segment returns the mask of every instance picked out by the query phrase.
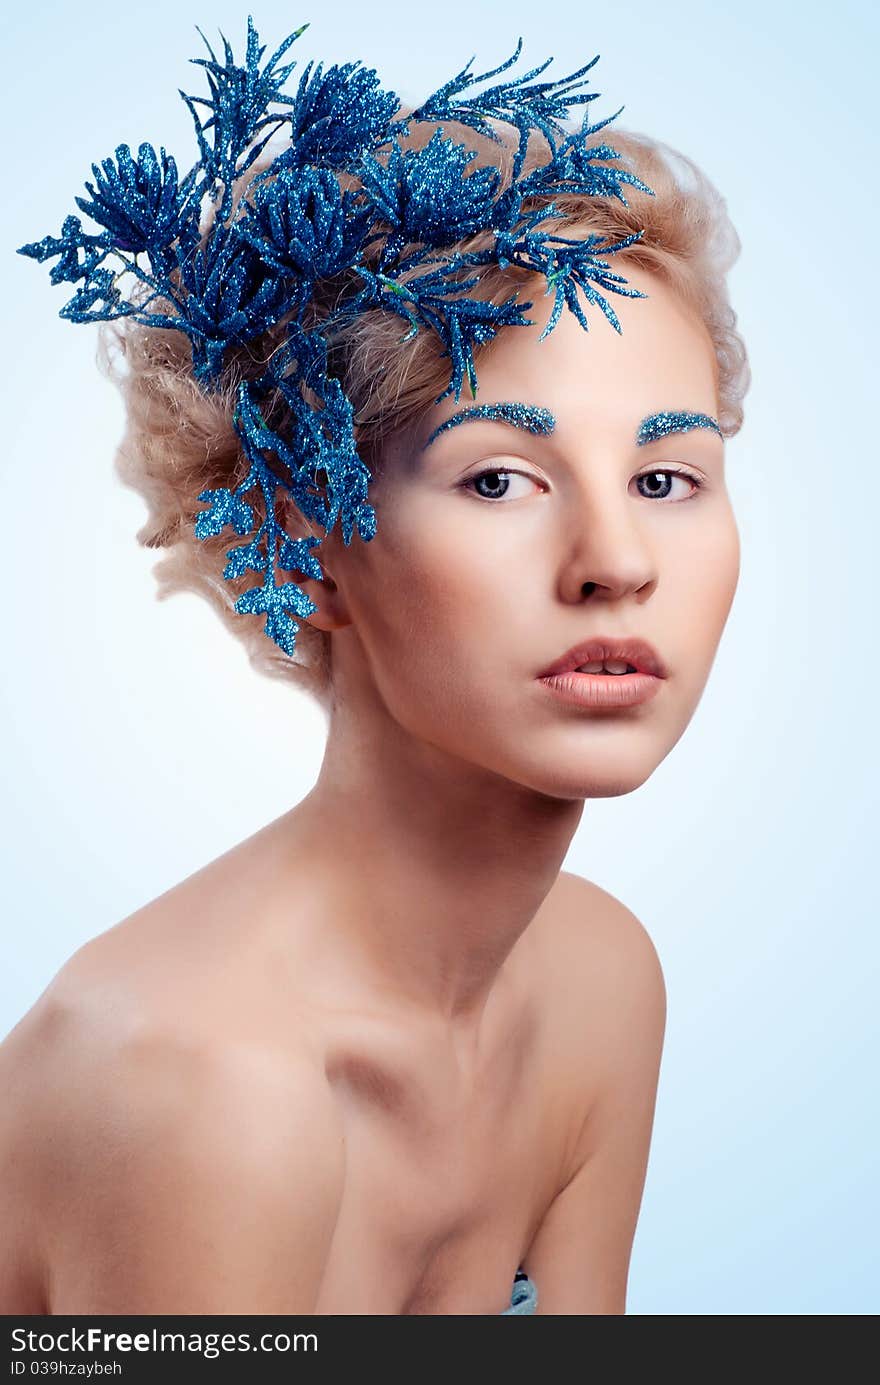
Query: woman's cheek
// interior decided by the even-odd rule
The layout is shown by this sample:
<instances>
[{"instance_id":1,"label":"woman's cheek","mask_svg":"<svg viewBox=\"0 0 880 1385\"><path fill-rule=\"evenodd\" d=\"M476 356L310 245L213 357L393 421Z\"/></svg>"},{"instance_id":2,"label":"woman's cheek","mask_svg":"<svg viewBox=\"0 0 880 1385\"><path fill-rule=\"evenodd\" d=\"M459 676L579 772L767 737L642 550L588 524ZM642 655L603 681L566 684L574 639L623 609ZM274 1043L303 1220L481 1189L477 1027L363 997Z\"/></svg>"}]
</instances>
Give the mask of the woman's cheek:
<instances>
[{"instance_id":1,"label":"woman's cheek","mask_svg":"<svg viewBox=\"0 0 880 1385\"><path fill-rule=\"evenodd\" d=\"M701 567L706 598L707 617L719 639L731 607L738 582L740 563L740 544L738 530L732 508L728 504L720 509L717 522L707 540L701 558Z\"/></svg>"},{"instance_id":2,"label":"woman's cheek","mask_svg":"<svg viewBox=\"0 0 880 1385\"><path fill-rule=\"evenodd\" d=\"M679 626L679 649L689 651L683 662L691 665L697 695L702 691L717 652L738 583L740 554L738 533L732 515L719 517L719 523L704 530L687 550L687 564L682 566L678 575L678 598L674 604Z\"/></svg>"}]
</instances>

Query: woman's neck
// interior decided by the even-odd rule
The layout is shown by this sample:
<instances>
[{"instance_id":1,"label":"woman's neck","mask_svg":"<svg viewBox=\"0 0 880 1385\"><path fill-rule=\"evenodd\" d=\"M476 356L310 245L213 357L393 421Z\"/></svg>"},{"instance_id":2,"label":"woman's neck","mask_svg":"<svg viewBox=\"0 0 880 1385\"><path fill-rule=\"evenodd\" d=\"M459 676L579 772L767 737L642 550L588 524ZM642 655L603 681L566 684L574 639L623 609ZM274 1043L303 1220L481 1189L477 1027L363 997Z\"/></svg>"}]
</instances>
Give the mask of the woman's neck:
<instances>
[{"instance_id":1,"label":"woman's neck","mask_svg":"<svg viewBox=\"0 0 880 1385\"><path fill-rule=\"evenodd\" d=\"M307 866L312 917L323 920L312 944L330 964L351 973L345 978L372 994L382 993L392 1008L443 1021L465 1043L479 1028L480 1018L508 955L552 889L583 810L583 801L550 798L414 738L389 717L382 726L337 707L333 711L323 764L315 788L278 823L299 863Z\"/></svg>"}]
</instances>

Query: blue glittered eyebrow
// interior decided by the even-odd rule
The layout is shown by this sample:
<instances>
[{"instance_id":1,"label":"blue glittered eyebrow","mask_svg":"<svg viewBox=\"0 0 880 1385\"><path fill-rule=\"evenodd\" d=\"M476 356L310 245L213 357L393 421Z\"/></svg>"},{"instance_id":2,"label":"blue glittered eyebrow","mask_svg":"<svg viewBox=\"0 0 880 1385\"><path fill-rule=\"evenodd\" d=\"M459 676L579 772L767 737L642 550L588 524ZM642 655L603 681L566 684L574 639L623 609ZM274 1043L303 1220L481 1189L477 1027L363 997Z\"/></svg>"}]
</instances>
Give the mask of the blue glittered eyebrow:
<instances>
[{"instance_id":1,"label":"blue glittered eyebrow","mask_svg":"<svg viewBox=\"0 0 880 1385\"><path fill-rule=\"evenodd\" d=\"M637 445L642 446L672 434L699 428L709 429L722 436L719 424L714 418L706 414L687 411L663 411L644 418L639 427L636 439Z\"/></svg>"},{"instance_id":2,"label":"blue glittered eyebrow","mask_svg":"<svg viewBox=\"0 0 880 1385\"><path fill-rule=\"evenodd\" d=\"M454 414L433 430L423 447L423 451L443 432L464 422L474 419L488 419L505 422L535 434L544 435L551 433L557 424L551 411L543 407L527 405L514 401L472 405ZM637 433L637 445L642 446L672 434L699 428L709 429L722 436L718 421L706 414L683 410L658 412L643 419Z\"/></svg>"},{"instance_id":3,"label":"blue glittered eyebrow","mask_svg":"<svg viewBox=\"0 0 880 1385\"><path fill-rule=\"evenodd\" d=\"M454 414L434 429L424 445L423 452L439 434L448 429L469 420L482 418L509 423L516 427L538 434L550 434L556 426L556 420L551 411L543 407L527 405L517 402L508 401L471 406Z\"/></svg>"}]
</instances>

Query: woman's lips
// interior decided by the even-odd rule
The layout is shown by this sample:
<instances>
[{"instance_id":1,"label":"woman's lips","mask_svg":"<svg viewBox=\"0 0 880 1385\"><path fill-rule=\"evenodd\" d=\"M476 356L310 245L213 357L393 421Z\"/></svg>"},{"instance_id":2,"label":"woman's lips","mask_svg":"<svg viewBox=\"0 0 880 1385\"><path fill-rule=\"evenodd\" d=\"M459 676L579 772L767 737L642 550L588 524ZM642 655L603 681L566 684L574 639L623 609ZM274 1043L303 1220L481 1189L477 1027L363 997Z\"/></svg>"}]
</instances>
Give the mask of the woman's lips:
<instances>
[{"instance_id":1,"label":"woman's lips","mask_svg":"<svg viewBox=\"0 0 880 1385\"><path fill-rule=\"evenodd\" d=\"M539 671L536 676L540 678L577 671L584 666L596 663L622 662L633 666L638 672L661 678L667 677L668 671L664 662L657 650L646 640L640 637L608 634L592 636L581 641L556 660Z\"/></svg>"},{"instance_id":2,"label":"woman's lips","mask_svg":"<svg viewBox=\"0 0 880 1385\"><path fill-rule=\"evenodd\" d=\"M572 671L543 677L538 679L553 695L568 703L589 708L622 708L647 702L659 692L663 679L640 672L625 674L601 674Z\"/></svg>"}]
</instances>

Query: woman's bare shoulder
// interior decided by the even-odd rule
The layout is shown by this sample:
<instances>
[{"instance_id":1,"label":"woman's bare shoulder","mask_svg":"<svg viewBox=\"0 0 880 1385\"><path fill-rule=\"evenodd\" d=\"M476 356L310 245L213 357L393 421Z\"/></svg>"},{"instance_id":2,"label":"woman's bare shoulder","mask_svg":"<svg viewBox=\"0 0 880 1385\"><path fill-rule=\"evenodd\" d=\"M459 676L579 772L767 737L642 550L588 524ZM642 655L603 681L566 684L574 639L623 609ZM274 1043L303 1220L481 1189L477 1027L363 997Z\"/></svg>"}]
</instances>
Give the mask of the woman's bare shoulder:
<instances>
[{"instance_id":1,"label":"woman's bare shoulder","mask_svg":"<svg viewBox=\"0 0 880 1385\"><path fill-rule=\"evenodd\" d=\"M577 876L565 873L558 883L552 914L545 930L553 1003L544 1007L552 1015L555 1068L564 1070L571 1115L566 1153L567 1174L523 1258L524 1267L538 1285L546 1313L625 1313L627 1273L649 1151L665 1022L665 984L656 948L639 917L608 892Z\"/></svg>"},{"instance_id":2,"label":"woman's bare shoulder","mask_svg":"<svg viewBox=\"0 0 880 1385\"><path fill-rule=\"evenodd\" d=\"M561 872L543 912L540 933L545 1013L552 1016L553 1052L567 1057L566 1067L578 1124L583 1121L627 1054L636 1062L642 1059L632 1050L644 1048L646 1062L652 1063L665 1026L666 1002L665 981L659 955L647 928L632 910L603 888L573 873Z\"/></svg>"},{"instance_id":3,"label":"woman's bare shoulder","mask_svg":"<svg viewBox=\"0 0 880 1385\"><path fill-rule=\"evenodd\" d=\"M654 973L655 982L662 979L662 968L657 950L648 930L638 916L615 896L595 883L573 873L561 871L551 894L545 935L564 960L587 964L594 974L603 974L605 968L624 968L624 974Z\"/></svg>"},{"instance_id":4,"label":"woman's bare shoulder","mask_svg":"<svg viewBox=\"0 0 880 1385\"><path fill-rule=\"evenodd\" d=\"M221 1311L224 1292L234 1304L259 1304L248 1311L288 1311L297 1268L289 1264L284 1293L273 1291L267 1269L288 1255L294 1228L314 1246L312 1260L299 1260L305 1278L293 1298L309 1303L311 1262L318 1263L334 1226L344 1179L344 1143L340 1115L323 1071L306 1044L291 1039L284 1050L238 1027L233 1011L224 1030L191 1018L178 986L175 1006L153 999L151 986L127 985L115 947L99 937L75 954L0 1047L0 1083L6 1095L0 1111L0 1222L10 1235L0 1235L0 1302L22 1302L40 1281L48 1298L51 1281L52 1311ZM205 1245L253 1271L249 1287L240 1271L216 1277L197 1261Z\"/></svg>"},{"instance_id":5,"label":"woman's bare shoulder","mask_svg":"<svg viewBox=\"0 0 880 1385\"><path fill-rule=\"evenodd\" d=\"M259 1031L269 1018L260 985L273 977L261 926L273 904L267 889L263 833L256 833L79 946L59 970L43 995L43 1012L82 1017L87 1030L113 1025L118 1036L139 1030L179 1042L195 1042L201 1033L207 1053L218 1052L224 1036L234 1040L237 1032ZM285 1036L295 1046L294 1025ZM292 937L296 920L287 919Z\"/></svg>"}]
</instances>

